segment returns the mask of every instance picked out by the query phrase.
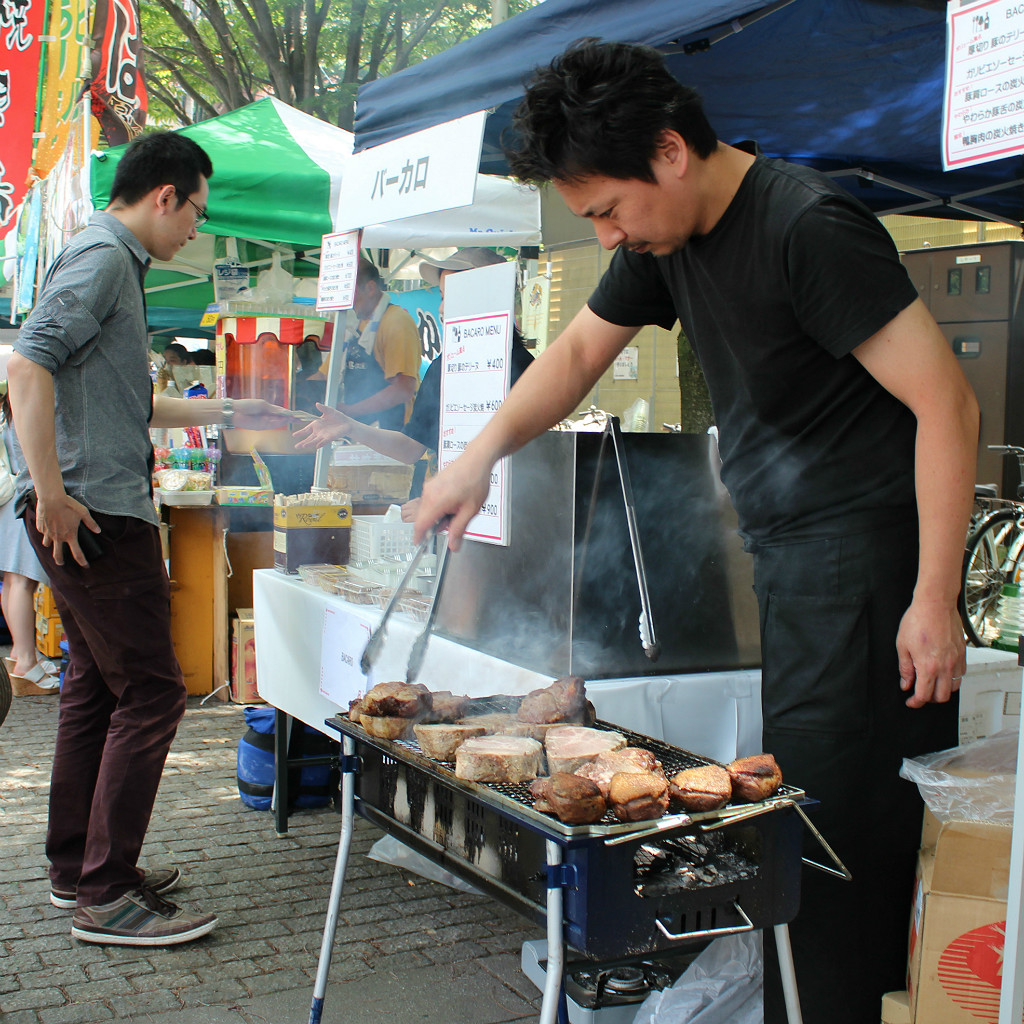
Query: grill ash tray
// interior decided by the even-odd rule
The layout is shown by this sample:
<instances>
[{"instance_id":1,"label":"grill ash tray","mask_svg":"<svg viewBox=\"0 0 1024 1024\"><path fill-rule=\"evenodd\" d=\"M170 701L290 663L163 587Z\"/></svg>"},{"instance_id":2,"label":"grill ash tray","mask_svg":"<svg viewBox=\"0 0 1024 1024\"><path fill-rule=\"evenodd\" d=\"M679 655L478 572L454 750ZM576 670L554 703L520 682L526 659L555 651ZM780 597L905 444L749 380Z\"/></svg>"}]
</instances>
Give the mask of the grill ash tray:
<instances>
[{"instance_id":1,"label":"grill ash tray","mask_svg":"<svg viewBox=\"0 0 1024 1024\"><path fill-rule=\"evenodd\" d=\"M452 764L433 760L413 741L392 741L369 736L361 727L340 716L326 722L354 742L358 765L353 777L356 812L406 844L542 926L545 922L549 878L562 889L563 931L566 943L591 960L630 957L676 949L713 934L767 927L792 920L799 906L803 824L795 806L804 793L787 785L763 804L735 804L708 815L669 814L655 821L622 824L611 816L592 826L569 826L533 808L528 785L487 785L456 779ZM681 769L714 762L643 735L599 721L596 727L619 731L631 745L650 749L670 776ZM562 864L549 868L547 842L558 844Z\"/></svg>"}]
</instances>

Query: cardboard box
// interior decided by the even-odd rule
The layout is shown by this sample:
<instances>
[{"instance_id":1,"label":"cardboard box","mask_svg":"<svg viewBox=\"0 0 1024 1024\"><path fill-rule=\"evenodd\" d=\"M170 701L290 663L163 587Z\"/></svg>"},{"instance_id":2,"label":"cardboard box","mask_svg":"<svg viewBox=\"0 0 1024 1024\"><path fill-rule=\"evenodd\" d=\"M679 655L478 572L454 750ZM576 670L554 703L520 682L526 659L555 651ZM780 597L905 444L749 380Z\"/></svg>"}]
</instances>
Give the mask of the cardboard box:
<instances>
[{"instance_id":1,"label":"cardboard box","mask_svg":"<svg viewBox=\"0 0 1024 1024\"><path fill-rule=\"evenodd\" d=\"M290 574L297 573L299 565L324 563L340 565L348 562L352 519L351 505L304 505L294 504L274 507L274 568Z\"/></svg>"},{"instance_id":2,"label":"cardboard box","mask_svg":"<svg viewBox=\"0 0 1024 1024\"><path fill-rule=\"evenodd\" d=\"M909 1001L909 994L905 991L887 993L883 996L881 1012L881 1024L913 1024Z\"/></svg>"},{"instance_id":3,"label":"cardboard box","mask_svg":"<svg viewBox=\"0 0 1024 1024\"><path fill-rule=\"evenodd\" d=\"M60 658L61 654L59 645L64 635L62 624L58 616L45 616L36 614L36 645L41 654L48 658Z\"/></svg>"},{"instance_id":4,"label":"cardboard box","mask_svg":"<svg viewBox=\"0 0 1024 1024\"><path fill-rule=\"evenodd\" d=\"M1015 655L989 648L969 648L967 672L960 689L959 744L964 745L975 740L1008 729L1017 729L1020 723L1022 674Z\"/></svg>"},{"instance_id":5,"label":"cardboard box","mask_svg":"<svg viewBox=\"0 0 1024 1024\"><path fill-rule=\"evenodd\" d=\"M913 1021L949 1024L997 1024L998 1018L1010 855L1011 827L972 821L939 823L926 809L914 896L911 925L908 985Z\"/></svg>"},{"instance_id":6,"label":"cardboard box","mask_svg":"<svg viewBox=\"0 0 1024 1024\"><path fill-rule=\"evenodd\" d=\"M36 614L48 618L59 617L59 613L53 595L52 590L47 586L43 584L39 584L36 589L34 596L34 606Z\"/></svg>"},{"instance_id":7,"label":"cardboard box","mask_svg":"<svg viewBox=\"0 0 1024 1024\"><path fill-rule=\"evenodd\" d=\"M238 506L271 506L273 503L274 489L255 486L217 486L215 490L214 500L217 505Z\"/></svg>"},{"instance_id":8,"label":"cardboard box","mask_svg":"<svg viewBox=\"0 0 1024 1024\"><path fill-rule=\"evenodd\" d=\"M262 701L259 695L256 674L254 619L253 609L238 608L233 624L231 658L231 682L230 691L232 700L238 703L249 704Z\"/></svg>"}]
</instances>

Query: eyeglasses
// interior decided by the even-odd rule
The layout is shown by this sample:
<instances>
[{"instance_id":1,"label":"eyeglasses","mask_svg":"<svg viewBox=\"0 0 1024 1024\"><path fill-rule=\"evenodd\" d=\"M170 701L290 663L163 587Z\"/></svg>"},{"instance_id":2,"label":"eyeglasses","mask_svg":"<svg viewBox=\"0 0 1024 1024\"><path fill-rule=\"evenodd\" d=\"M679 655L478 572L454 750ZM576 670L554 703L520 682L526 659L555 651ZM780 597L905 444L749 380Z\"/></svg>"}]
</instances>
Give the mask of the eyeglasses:
<instances>
[{"instance_id":1,"label":"eyeglasses","mask_svg":"<svg viewBox=\"0 0 1024 1024\"><path fill-rule=\"evenodd\" d=\"M191 205L195 211L195 223L197 228L203 226L209 219L209 215L207 211L200 207L186 195L179 190L175 190L177 195Z\"/></svg>"}]
</instances>

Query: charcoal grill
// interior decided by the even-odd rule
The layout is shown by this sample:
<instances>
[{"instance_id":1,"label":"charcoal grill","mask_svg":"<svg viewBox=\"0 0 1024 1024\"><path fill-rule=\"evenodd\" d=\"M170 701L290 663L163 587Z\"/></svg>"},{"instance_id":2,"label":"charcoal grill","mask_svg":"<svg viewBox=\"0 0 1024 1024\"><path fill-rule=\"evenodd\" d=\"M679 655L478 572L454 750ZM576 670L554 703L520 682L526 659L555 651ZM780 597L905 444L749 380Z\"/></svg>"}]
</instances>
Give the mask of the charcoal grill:
<instances>
[{"instance_id":1,"label":"charcoal grill","mask_svg":"<svg viewBox=\"0 0 1024 1024\"><path fill-rule=\"evenodd\" d=\"M803 825L809 826L839 868L814 863L815 867L848 877L848 873L807 819L802 805L810 803L802 790L786 784L770 799L756 804L733 804L713 813L667 815L654 821L622 824L610 814L596 824L572 826L535 810L528 784L482 784L457 779L453 764L430 759L414 740L388 740L372 737L345 717L333 717L325 723L343 735L342 832L310 1023L318 1024L333 943L354 814L360 814L417 851L547 929L549 955L541 1023L554 1022L566 943L587 958L610 959L657 954L718 936L769 927L776 929L783 975L799 1020L786 925L798 913ZM595 726L620 732L630 744L653 752L669 776L683 769L716 762L603 721ZM492 699L474 701L474 712L505 710Z\"/></svg>"}]
</instances>

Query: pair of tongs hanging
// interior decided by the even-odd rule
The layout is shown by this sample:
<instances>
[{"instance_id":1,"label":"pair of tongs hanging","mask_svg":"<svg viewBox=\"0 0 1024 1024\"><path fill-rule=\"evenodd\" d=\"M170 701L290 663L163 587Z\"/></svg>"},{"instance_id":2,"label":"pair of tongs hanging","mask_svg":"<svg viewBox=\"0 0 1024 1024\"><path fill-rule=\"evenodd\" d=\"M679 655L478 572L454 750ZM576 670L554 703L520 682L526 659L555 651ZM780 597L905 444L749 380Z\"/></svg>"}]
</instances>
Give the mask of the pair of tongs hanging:
<instances>
[{"instance_id":1,"label":"pair of tongs hanging","mask_svg":"<svg viewBox=\"0 0 1024 1024\"><path fill-rule=\"evenodd\" d=\"M403 594L416 575L416 570L438 532L448 525L447 516L433 525L425 534L413 554L408 566L385 609L377 628L371 633L358 664L364 675L368 675L380 652L391 616ZM437 589L440 589L441 577L438 571L438 586L434 593L434 600L430 605L431 617L427 626L433 625L433 613L437 600ZM423 640L424 648L427 640Z\"/></svg>"},{"instance_id":2,"label":"pair of tongs hanging","mask_svg":"<svg viewBox=\"0 0 1024 1024\"><path fill-rule=\"evenodd\" d=\"M606 444L609 437L612 441L625 509L629 537L637 579L642 614L640 622L640 638L645 655L652 662L659 658L661 645L657 639L644 562L629 471L625 456L624 445L617 417L609 416L602 434L587 521L584 534L584 553L589 543L589 536L597 501ZM585 555L579 562L573 599L579 594L585 560Z\"/></svg>"},{"instance_id":3,"label":"pair of tongs hanging","mask_svg":"<svg viewBox=\"0 0 1024 1024\"><path fill-rule=\"evenodd\" d=\"M413 683L418 676L423 662L435 619L448 563L448 548L446 543L440 555L436 574L434 591L424 627L414 642L411 649L407 665L406 678L406 683Z\"/></svg>"}]
</instances>

